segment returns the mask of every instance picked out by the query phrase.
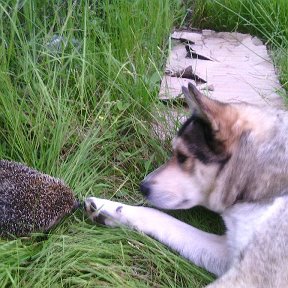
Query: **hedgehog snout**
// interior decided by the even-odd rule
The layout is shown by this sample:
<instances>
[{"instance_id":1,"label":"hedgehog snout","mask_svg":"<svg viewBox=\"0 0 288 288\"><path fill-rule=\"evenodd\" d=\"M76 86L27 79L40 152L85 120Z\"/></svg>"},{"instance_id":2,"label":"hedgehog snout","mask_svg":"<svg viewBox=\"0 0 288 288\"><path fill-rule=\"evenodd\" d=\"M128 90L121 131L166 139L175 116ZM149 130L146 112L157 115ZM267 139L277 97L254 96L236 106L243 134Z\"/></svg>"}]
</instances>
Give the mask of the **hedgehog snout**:
<instances>
[{"instance_id":1,"label":"hedgehog snout","mask_svg":"<svg viewBox=\"0 0 288 288\"><path fill-rule=\"evenodd\" d=\"M83 202L81 202L81 201L76 199L74 202L73 209L74 211L78 209L79 208L83 208Z\"/></svg>"}]
</instances>

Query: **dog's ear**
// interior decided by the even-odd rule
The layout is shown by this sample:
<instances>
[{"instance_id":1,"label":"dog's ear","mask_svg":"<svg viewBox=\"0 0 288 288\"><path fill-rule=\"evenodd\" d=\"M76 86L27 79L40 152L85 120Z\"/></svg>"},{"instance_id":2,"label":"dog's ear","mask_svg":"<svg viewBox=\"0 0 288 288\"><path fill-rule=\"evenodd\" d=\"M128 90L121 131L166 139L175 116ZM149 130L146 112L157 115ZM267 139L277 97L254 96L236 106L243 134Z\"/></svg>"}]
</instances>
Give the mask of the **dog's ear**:
<instances>
[{"instance_id":1,"label":"dog's ear","mask_svg":"<svg viewBox=\"0 0 288 288\"><path fill-rule=\"evenodd\" d=\"M235 124L238 118L238 113L236 109L229 104L222 103L216 100L209 98L203 94L191 83L188 84L188 89L185 87L181 87L188 105L192 112L195 112L195 108L198 115L210 123L213 131L218 140L224 141L228 141L231 145L237 137L239 132L237 128L235 131Z\"/></svg>"},{"instance_id":2,"label":"dog's ear","mask_svg":"<svg viewBox=\"0 0 288 288\"><path fill-rule=\"evenodd\" d=\"M192 83L189 83L187 88L183 86L182 91L185 97L185 99L189 107L192 111L192 113L197 113L201 117L209 121L214 131L217 132L220 127L221 117L219 118L222 114L227 105L216 100L211 99L206 96L199 91Z\"/></svg>"},{"instance_id":3,"label":"dog's ear","mask_svg":"<svg viewBox=\"0 0 288 288\"><path fill-rule=\"evenodd\" d=\"M188 106L192 113L192 114L196 114L202 118L206 118L198 104L196 100L195 99L194 94L190 94L190 92L187 87L183 86L182 87L182 92L184 95L186 103ZM201 94L194 85L193 86L197 91L197 92ZM189 82L188 86L188 88L190 84Z\"/></svg>"}]
</instances>

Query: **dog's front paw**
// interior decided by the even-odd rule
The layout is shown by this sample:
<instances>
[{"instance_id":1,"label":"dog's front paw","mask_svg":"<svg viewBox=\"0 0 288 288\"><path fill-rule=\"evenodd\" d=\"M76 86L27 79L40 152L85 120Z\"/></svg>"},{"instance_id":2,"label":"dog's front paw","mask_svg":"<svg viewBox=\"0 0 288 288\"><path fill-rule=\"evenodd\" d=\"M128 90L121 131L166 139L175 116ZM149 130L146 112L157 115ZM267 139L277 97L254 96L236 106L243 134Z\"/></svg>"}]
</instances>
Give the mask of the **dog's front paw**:
<instances>
[{"instance_id":1,"label":"dog's front paw","mask_svg":"<svg viewBox=\"0 0 288 288\"><path fill-rule=\"evenodd\" d=\"M122 210L124 205L118 202L110 201L111 200L102 199L94 197L90 197L85 200L84 205L85 210L89 217L91 221L112 227L116 227L125 224L126 221L122 215Z\"/></svg>"}]
</instances>

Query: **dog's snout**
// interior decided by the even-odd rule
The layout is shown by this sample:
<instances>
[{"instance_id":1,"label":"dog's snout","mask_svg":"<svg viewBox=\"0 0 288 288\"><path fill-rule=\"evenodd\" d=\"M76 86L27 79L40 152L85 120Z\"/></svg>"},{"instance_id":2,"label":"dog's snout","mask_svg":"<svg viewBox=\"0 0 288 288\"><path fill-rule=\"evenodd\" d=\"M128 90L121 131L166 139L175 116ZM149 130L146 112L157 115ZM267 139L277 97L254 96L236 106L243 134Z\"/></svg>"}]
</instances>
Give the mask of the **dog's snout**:
<instances>
[{"instance_id":1,"label":"dog's snout","mask_svg":"<svg viewBox=\"0 0 288 288\"><path fill-rule=\"evenodd\" d=\"M140 184L140 190L142 194L146 197L148 197L150 193L150 186L149 182L145 181L142 181Z\"/></svg>"}]
</instances>

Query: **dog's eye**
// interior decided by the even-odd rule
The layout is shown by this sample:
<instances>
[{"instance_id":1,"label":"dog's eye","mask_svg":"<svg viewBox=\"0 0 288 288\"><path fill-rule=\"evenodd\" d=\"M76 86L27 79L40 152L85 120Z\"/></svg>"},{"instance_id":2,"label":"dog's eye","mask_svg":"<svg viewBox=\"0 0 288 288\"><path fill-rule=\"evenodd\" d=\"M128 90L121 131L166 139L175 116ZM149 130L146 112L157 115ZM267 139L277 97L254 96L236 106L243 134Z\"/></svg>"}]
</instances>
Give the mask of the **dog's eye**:
<instances>
[{"instance_id":1,"label":"dog's eye","mask_svg":"<svg viewBox=\"0 0 288 288\"><path fill-rule=\"evenodd\" d=\"M178 152L177 155L177 159L180 164L181 164L185 163L188 158L189 157L180 152Z\"/></svg>"}]
</instances>

